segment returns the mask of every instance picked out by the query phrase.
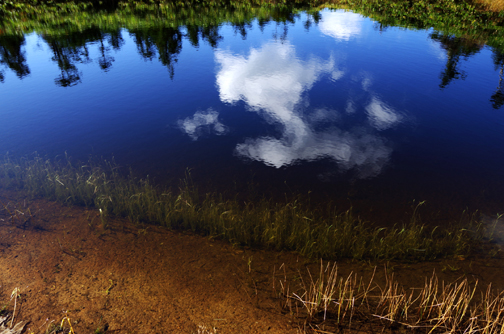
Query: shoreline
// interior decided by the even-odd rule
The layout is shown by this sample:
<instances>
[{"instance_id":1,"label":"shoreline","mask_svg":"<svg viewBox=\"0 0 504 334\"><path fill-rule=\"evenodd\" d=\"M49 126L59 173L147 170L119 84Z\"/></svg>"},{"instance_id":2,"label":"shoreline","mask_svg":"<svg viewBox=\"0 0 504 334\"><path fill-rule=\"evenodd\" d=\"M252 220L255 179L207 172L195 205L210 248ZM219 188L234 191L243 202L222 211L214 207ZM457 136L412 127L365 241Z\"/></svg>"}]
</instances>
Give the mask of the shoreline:
<instances>
[{"instance_id":1,"label":"shoreline","mask_svg":"<svg viewBox=\"0 0 504 334\"><path fill-rule=\"evenodd\" d=\"M60 323L66 310L76 333L91 333L107 325L108 331L126 333L159 333L163 332L202 333L204 327L210 333L293 333L298 332L315 333L310 327L331 330L335 320L321 322L320 316L308 318L302 304L294 305L293 292L302 297L301 277L307 283L319 277L320 261L305 258L295 253L252 249L235 245L189 232L171 231L161 227L148 225L140 226L118 219L111 219L106 229L99 223L99 210L65 205L42 199L31 200L11 193L6 197L2 194L2 201L15 204L20 213L31 211L31 219L11 221L5 211L0 211L0 260L2 288L0 292L0 300L11 313L14 305L9 300L11 290L17 287L21 290L15 321L30 321L26 328L42 334L50 322ZM372 281L373 292L386 291L387 283L392 278L403 291L418 291L435 274L440 285L468 280L468 288L477 285L476 301L491 283L493 292L498 293L504 286L504 268L501 257L472 257L434 260L414 264L385 261L337 261L338 279L345 279L353 275L366 284ZM377 318L369 324L384 328L392 333L401 329L397 325ZM354 330L371 329L356 316L353 321ZM334 265L324 262L324 267Z\"/></svg>"}]
</instances>

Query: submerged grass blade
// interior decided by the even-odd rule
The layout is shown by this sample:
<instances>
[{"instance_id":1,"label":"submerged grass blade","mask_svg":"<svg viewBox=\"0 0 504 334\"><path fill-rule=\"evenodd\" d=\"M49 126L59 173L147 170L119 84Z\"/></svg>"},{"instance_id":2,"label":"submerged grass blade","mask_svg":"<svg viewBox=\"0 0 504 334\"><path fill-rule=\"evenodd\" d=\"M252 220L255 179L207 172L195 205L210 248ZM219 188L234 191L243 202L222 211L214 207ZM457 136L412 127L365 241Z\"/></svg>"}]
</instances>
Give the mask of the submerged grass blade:
<instances>
[{"instance_id":1,"label":"submerged grass blade","mask_svg":"<svg viewBox=\"0 0 504 334\"><path fill-rule=\"evenodd\" d=\"M322 210L308 206L299 197L287 203L278 203L265 199L254 202L241 202L235 199L229 200L218 194L200 194L191 180L189 171L176 191L159 189L148 179L137 179L131 170L128 174L121 174L118 167L114 162L90 160L85 164L72 164L67 156L61 161L52 161L36 156L31 159L14 160L6 156L0 166L0 187L21 189L34 196L40 196L70 204L96 208L100 210L103 226L108 225L106 220L108 216L128 217L132 222L158 224L173 229L183 229L224 239L234 244L271 248L281 250L294 250L308 257L399 260L418 261L450 256L469 254L473 246L483 238L483 226L470 218L466 224L444 228L430 228L420 223L416 213L409 224L400 227L374 228L368 223L353 215L351 210L341 213L332 208Z\"/></svg>"}]
</instances>

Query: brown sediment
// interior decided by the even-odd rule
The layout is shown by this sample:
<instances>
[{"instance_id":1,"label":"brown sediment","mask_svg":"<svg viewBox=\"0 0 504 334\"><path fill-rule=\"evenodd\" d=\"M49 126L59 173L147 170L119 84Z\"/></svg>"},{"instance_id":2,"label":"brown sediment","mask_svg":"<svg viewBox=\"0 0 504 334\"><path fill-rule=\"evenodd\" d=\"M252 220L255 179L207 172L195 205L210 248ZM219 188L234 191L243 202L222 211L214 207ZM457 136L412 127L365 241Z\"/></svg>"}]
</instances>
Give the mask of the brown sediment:
<instances>
[{"instance_id":1,"label":"brown sediment","mask_svg":"<svg viewBox=\"0 0 504 334\"><path fill-rule=\"evenodd\" d=\"M155 226L137 227L126 222L110 221L108 229L103 230L98 211L75 207L67 207L43 200L37 200L25 205L22 200L16 203L19 219L13 219L2 213L0 224L0 303L9 304L11 290L17 287L21 291L16 318L31 322L26 326L36 333L43 333L52 321L59 324L67 311L76 333L90 333L107 326L110 333L197 333L205 328L209 331L215 327L219 333L284 333L295 332L288 319L274 311L276 304L267 298L262 301L251 287L247 269L246 252L234 249L231 245L194 235L177 233ZM29 207L31 216L26 212Z\"/></svg>"},{"instance_id":2,"label":"brown sediment","mask_svg":"<svg viewBox=\"0 0 504 334\"><path fill-rule=\"evenodd\" d=\"M284 299L278 295L278 281L287 276L292 287L297 285L296 279L309 268L316 274L319 263L288 252L278 252L238 248L228 243L190 233L174 232L161 227L147 225L141 226L109 218L106 228L101 224L99 210L65 206L45 200L28 200L13 193L0 198L11 210L0 210L0 306L7 305L7 309L12 311L11 292L18 287L22 295L17 301L16 321L29 321L27 328L36 333L44 333L51 323L60 323L67 314L76 333L93 333L97 330L107 328L109 333L293 333L306 330L302 310L286 310ZM406 289L423 286L426 278L436 271L439 281L451 282L463 277L485 288L490 282L495 289L504 289L504 263L498 258L458 258L413 264L375 263L338 261L339 274L343 277L353 272L366 280L372 276L377 265L374 282L385 285L386 274L394 273L394 278ZM353 323L355 330L371 330L368 324Z\"/></svg>"}]
</instances>

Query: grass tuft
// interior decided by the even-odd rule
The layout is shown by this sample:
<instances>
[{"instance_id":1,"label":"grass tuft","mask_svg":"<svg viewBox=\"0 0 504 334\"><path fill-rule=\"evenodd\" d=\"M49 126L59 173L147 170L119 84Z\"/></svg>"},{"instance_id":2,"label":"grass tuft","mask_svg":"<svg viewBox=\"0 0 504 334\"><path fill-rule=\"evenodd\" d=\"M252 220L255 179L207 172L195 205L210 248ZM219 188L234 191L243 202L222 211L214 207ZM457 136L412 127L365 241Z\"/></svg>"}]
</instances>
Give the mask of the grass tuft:
<instances>
[{"instance_id":1,"label":"grass tuft","mask_svg":"<svg viewBox=\"0 0 504 334\"><path fill-rule=\"evenodd\" d=\"M292 312L296 310L295 316L304 320L306 332L316 332L333 333L328 330L348 328L352 331L352 320L360 326L367 323L369 328L378 327L382 330L403 328L423 333L475 333L496 334L504 332L504 291L494 293L490 284L480 298L475 298L478 281L472 284L466 279L450 284L440 283L435 275L425 281L424 287L407 291L393 279L393 275L387 275L386 285L382 287L373 283L374 275L366 284L353 273L345 277L339 277L337 265L328 263L325 265L321 262L319 274L315 277L308 270L307 274L300 274L298 279L299 283L293 288L289 286L286 277L280 281L280 291L276 291L282 299L285 299L284 305Z\"/></svg>"}]
</instances>

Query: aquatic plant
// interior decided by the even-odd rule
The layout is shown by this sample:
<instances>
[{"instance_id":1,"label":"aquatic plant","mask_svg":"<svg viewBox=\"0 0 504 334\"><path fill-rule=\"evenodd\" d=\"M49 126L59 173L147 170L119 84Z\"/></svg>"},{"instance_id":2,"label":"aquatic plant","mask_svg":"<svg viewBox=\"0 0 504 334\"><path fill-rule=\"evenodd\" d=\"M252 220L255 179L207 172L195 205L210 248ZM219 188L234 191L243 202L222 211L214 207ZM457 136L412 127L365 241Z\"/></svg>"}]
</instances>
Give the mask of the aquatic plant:
<instances>
[{"instance_id":1,"label":"aquatic plant","mask_svg":"<svg viewBox=\"0 0 504 334\"><path fill-rule=\"evenodd\" d=\"M19 288L17 287L12 291L11 296L11 300L14 299L14 310L12 316L10 327L11 329L13 326L16 310L17 304L17 299L20 297L21 293Z\"/></svg>"},{"instance_id":2,"label":"aquatic plant","mask_svg":"<svg viewBox=\"0 0 504 334\"><path fill-rule=\"evenodd\" d=\"M387 275L385 286L381 287L373 281L375 276L376 268L370 280L366 282L352 273L345 277L339 276L337 264L328 263L324 265L321 261L319 275L313 275L309 270L296 276L297 283L292 282L285 273L276 286L280 288L274 291L284 300L283 305L300 318L305 317L305 328L313 329L317 332L322 329L325 334L334 328L352 328L352 322L361 324L366 323L371 327L378 326L382 329L402 327L409 330L420 330L427 333L501 333L504 329L504 291L493 293L491 284L477 297L478 280L471 284L467 278L450 284L439 282L435 274L425 281L424 287L406 291L391 275Z\"/></svg>"},{"instance_id":3,"label":"aquatic plant","mask_svg":"<svg viewBox=\"0 0 504 334\"><path fill-rule=\"evenodd\" d=\"M12 314L6 311L7 307L7 304L4 304L0 311L0 334L19 334L23 332L25 325L26 327L26 322L22 321L17 323L14 326L14 321L16 314L17 304L18 304L17 300L21 295L21 291L19 287L15 287L12 292L10 298L11 303L14 299L14 308ZM8 325L9 319L11 324Z\"/></svg>"},{"instance_id":4,"label":"aquatic plant","mask_svg":"<svg viewBox=\"0 0 504 334\"><path fill-rule=\"evenodd\" d=\"M332 259L340 258L418 261L434 259L439 257L466 256L472 253L483 240L485 226L472 216L446 227L430 227L421 223L416 211L408 223L389 227L374 227L353 214L352 209L341 213L333 207L318 207L306 204L300 196L281 203L264 198L253 202L234 199L225 199L222 194L209 193L201 194L193 183L189 171L176 190L164 189L155 186L149 178L143 179L135 177L133 172L125 173L113 162L91 159L85 164L72 164L68 157L59 161L53 161L37 156L15 160L6 155L0 166L0 187L23 190L34 197L40 196L72 205L79 205L96 208L100 213L103 226L107 227L106 217L111 216L127 217L131 222L138 224L158 224L174 230L190 230L196 233L226 240L236 245L296 251L305 256Z\"/></svg>"}]
</instances>

